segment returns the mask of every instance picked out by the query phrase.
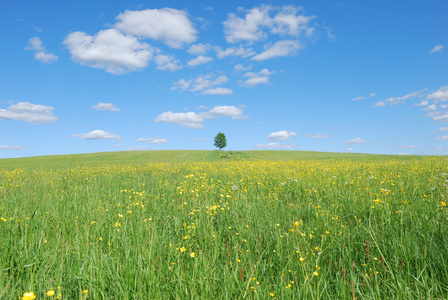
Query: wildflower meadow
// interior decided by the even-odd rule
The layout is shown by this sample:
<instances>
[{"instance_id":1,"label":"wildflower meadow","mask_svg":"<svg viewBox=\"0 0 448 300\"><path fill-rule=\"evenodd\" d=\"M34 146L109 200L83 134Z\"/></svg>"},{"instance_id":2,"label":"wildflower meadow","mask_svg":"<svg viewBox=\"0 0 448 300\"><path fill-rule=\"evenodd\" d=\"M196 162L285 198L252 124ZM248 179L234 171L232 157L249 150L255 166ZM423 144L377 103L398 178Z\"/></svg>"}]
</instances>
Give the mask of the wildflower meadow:
<instances>
[{"instance_id":1,"label":"wildflower meadow","mask_svg":"<svg viewBox=\"0 0 448 300\"><path fill-rule=\"evenodd\" d=\"M406 299L443 299L448 295L448 209L447 205L448 161L445 157L420 157L336 155L293 157L291 153L262 151L228 153L224 156L217 151L205 151L201 154L183 152L173 155L147 151L134 153L137 160L109 160L108 156L76 156L76 161L64 158L46 158L47 163L34 159L0 160L0 299Z\"/></svg>"}]
</instances>

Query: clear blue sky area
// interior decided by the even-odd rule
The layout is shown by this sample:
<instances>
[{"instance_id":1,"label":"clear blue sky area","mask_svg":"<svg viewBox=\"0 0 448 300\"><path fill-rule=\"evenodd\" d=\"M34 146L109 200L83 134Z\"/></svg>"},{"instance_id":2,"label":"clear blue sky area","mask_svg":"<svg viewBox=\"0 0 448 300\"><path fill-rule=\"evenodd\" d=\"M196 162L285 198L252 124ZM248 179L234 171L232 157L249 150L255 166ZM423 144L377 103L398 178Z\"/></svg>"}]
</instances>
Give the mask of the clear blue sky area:
<instances>
[{"instance_id":1,"label":"clear blue sky area","mask_svg":"<svg viewBox=\"0 0 448 300\"><path fill-rule=\"evenodd\" d=\"M0 158L109 151L170 149L214 149L213 140L218 132L225 133L229 150L271 149L392 154L448 154L448 84L448 0L411 1L315 1L116 1L39 1L1 0L0 5Z\"/></svg>"}]
</instances>

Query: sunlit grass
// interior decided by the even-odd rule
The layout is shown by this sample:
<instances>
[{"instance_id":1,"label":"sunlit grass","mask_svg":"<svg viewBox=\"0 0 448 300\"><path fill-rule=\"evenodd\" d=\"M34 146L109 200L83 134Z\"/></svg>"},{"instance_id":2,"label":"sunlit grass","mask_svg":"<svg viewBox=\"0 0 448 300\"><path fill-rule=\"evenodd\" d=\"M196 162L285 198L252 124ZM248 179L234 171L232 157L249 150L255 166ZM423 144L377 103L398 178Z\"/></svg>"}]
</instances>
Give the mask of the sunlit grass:
<instances>
[{"instance_id":1,"label":"sunlit grass","mask_svg":"<svg viewBox=\"0 0 448 300\"><path fill-rule=\"evenodd\" d=\"M138 299L179 298L208 299L212 298L287 299L349 299L444 298L448 293L448 266L446 234L448 228L446 198L448 161L443 158L427 158L375 160L355 159L260 160L243 153L238 156L216 160L214 155L207 161L99 165L94 167L79 166L0 169L0 299L16 299L31 291L40 299L48 298L77 299Z\"/></svg>"}]
</instances>

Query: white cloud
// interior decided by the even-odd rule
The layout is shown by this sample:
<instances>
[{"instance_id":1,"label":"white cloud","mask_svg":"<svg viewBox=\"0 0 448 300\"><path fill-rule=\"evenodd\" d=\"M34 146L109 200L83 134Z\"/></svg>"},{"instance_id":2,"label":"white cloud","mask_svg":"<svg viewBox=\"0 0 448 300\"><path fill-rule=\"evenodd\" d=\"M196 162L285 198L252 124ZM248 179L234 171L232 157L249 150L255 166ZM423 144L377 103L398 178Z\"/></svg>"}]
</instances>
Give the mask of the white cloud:
<instances>
[{"instance_id":1,"label":"white cloud","mask_svg":"<svg viewBox=\"0 0 448 300\"><path fill-rule=\"evenodd\" d=\"M168 8L164 8L160 9L149 9L138 11L126 11L117 16L118 22L113 26L117 29L126 34L130 34L144 38L148 38L156 40L160 40L170 47L175 48L182 48L184 44L189 44L194 42L197 38L197 32L185 11Z\"/></svg>"},{"instance_id":2,"label":"white cloud","mask_svg":"<svg viewBox=\"0 0 448 300\"><path fill-rule=\"evenodd\" d=\"M416 147L416 145L401 145L399 146L398 147L398 148L409 149L417 148Z\"/></svg>"},{"instance_id":3,"label":"white cloud","mask_svg":"<svg viewBox=\"0 0 448 300\"><path fill-rule=\"evenodd\" d=\"M283 144L273 143L269 143L267 144L259 144L255 147L258 148L268 150L278 150L291 149L295 146L291 144Z\"/></svg>"},{"instance_id":4,"label":"white cloud","mask_svg":"<svg viewBox=\"0 0 448 300\"><path fill-rule=\"evenodd\" d=\"M435 121L443 121L448 120L448 112L446 112L441 115L436 114L434 115L430 115L428 113L428 115L433 117L431 118Z\"/></svg>"},{"instance_id":5,"label":"white cloud","mask_svg":"<svg viewBox=\"0 0 448 300\"><path fill-rule=\"evenodd\" d=\"M232 94L232 90L227 88L219 87L215 86L221 85L229 81L228 77L220 74L217 78L214 73L210 73L206 75L200 75L195 79L188 80L182 79L174 83L173 87L171 87L172 90L181 89L179 90L184 91L188 89L192 92L200 92L204 95L228 95Z\"/></svg>"},{"instance_id":6,"label":"white cloud","mask_svg":"<svg viewBox=\"0 0 448 300\"><path fill-rule=\"evenodd\" d=\"M268 44L264 45L265 51L251 58L252 60L261 61L277 57L281 57L294 55L303 47L298 41L292 40L282 40L284 41L279 41L274 44Z\"/></svg>"},{"instance_id":7,"label":"white cloud","mask_svg":"<svg viewBox=\"0 0 448 300\"><path fill-rule=\"evenodd\" d=\"M52 53L51 53L46 52L46 49L42 45L41 39L38 37L34 37L29 40L29 45L24 49L29 50L31 50L36 51L33 57L43 63L50 63L54 62L58 60L58 57Z\"/></svg>"},{"instance_id":8,"label":"white cloud","mask_svg":"<svg viewBox=\"0 0 448 300\"><path fill-rule=\"evenodd\" d=\"M210 74L204 75L206 76L200 75L195 79L193 83L193 87L190 91L202 91L207 89L213 86L220 85L225 83L229 80L226 76L222 75L218 76L216 79L212 79L216 76L212 73L208 73Z\"/></svg>"},{"instance_id":9,"label":"white cloud","mask_svg":"<svg viewBox=\"0 0 448 300\"><path fill-rule=\"evenodd\" d=\"M374 107L379 107L386 106L386 102L384 101L378 101L380 102L375 102L373 106Z\"/></svg>"},{"instance_id":10,"label":"white cloud","mask_svg":"<svg viewBox=\"0 0 448 300\"><path fill-rule=\"evenodd\" d=\"M272 19L272 25L271 32L274 33L283 35L298 36L302 33L308 36L312 34L315 28L310 27L309 24L314 17L310 17L303 15L298 15L298 13L303 11L303 8L299 7L295 7L291 5L287 6L284 6L280 12Z\"/></svg>"},{"instance_id":11,"label":"white cloud","mask_svg":"<svg viewBox=\"0 0 448 300\"><path fill-rule=\"evenodd\" d=\"M0 150L25 150L25 148L19 146L5 145L0 145Z\"/></svg>"},{"instance_id":12,"label":"white cloud","mask_svg":"<svg viewBox=\"0 0 448 300\"><path fill-rule=\"evenodd\" d=\"M294 136L297 136L297 133L293 132L283 131L277 131L279 132L274 132L270 134L267 138L269 140L274 141L287 140Z\"/></svg>"},{"instance_id":13,"label":"white cloud","mask_svg":"<svg viewBox=\"0 0 448 300\"><path fill-rule=\"evenodd\" d=\"M243 110L237 107L233 106L224 106L220 105L214 107L207 112L201 113L208 118L212 118L210 119L221 117L232 117L230 118L235 119L237 118L243 114Z\"/></svg>"},{"instance_id":14,"label":"white cloud","mask_svg":"<svg viewBox=\"0 0 448 300\"><path fill-rule=\"evenodd\" d=\"M234 92L232 90L228 88L218 87L217 88L205 90L205 91L200 94L207 95L230 95Z\"/></svg>"},{"instance_id":15,"label":"white cloud","mask_svg":"<svg viewBox=\"0 0 448 300\"><path fill-rule=\"evenodd\" d=\"M247 116L243 116L243 110L234 106L216 106L211 109L207 111L198 113L192 112L179 113L175 113L170 111L162 113L153 120L156 122L166 122L176 124L184 127L190 129L199 129L204 128L203 123L206 119L214 119L222 117L228 117L232 119L241 119Z\"/></svg>"},{"instance_id":16,"label":"white cloud","mask_svg":"<svg viewBox=\"0 0 448 300\"><path fill-rule=\"evenodd\" d=\"M210 140L207 138L196 138L195 137L194 142L204 142Z\"/></svg>"},{"instance_id":17,"label":"white cloud","mask_svg":"<svg viewBox=\"0 0 448 300\"><path fill-rule=\"evenodd\" d=\"M448 151L448 148L446 147L435 147L434 150L439 151Z\"/></svg>"},{"instance_id":18,"label":"white cloud","mask_svg":"<svg viewBox=\"0 0 448 300\"><path fill-rule=\"evenodd\" d=\"M213 47L209 44L193 44L195 45L191 45L187 52L193 55L204 55Z\"/></svg>"},{"instance_id":19,"label":"white cloud","mask_svg":"<svg viewBox=\"0 0 448 300\"><path fill-rule=\"evenodd\" d=\"M193 80L185 81L187 80L181 79L179 81L175 82L173 87L171 87L172 90L181 89L179 90L183 91L187 90L190 86L190 85Z\"/></svg>"},{"instance_id":20,"label":"white cloud","mask_svg":"<svg viewBox=\"0 0 448 300\"><path fill-rule=\"evenodd\" d=\"M251 48L238 47L230 47L224 50L217 46L215 49L217 53L217 57L221 59L222 59L228 56L235 56L248 57L252 56L256 54Z\"/></svg>"},{"instance_id":21,"label":"white cloud","mask_svg":"<svg viewBox=\"0 0 448 300\"><path fill-rule=\"evenodd\" d=\"M359 96L354 98L351 100L356 101L361 100L365 98L363 96Z\"/></svg>"},{"instance_id":22,"label":"white cloud","mask_svg":"<svg viewBox=\"0 0 448 300\"><path fill-rule=\"evenodd\" d=\"M438 136L433 139L435 140L448 140L448 135L444 135L442 136Z\"/></svg>"},{"instance_id":23,"label":"white cloud","mask_svg":"<svg viewBox=\"0 0 448 300\"><path fill-rule=\"evenodd\" d=\"M392 105L400 103L404 103L404 101L410 98L414 98L420 95L425 91L427 90L427 88L419 91L413 92L400 97L390 97L386 99L385 100L386 103Z\"/></svg>"},{"instance_id":24,"label":"white cloud","mask_svg":"<svg viewBox=\"0 0 448 300\"><path fill-rule=\"evenodd\" d=\"M71 54L72 58L75 62L95 68L103 69L107 72L118 75L146 67L153 56L154 49L146 43L139 42L136 37L124 35L115 29L101 30L95 36L90 36L83 32L73 32L67 36L63 43L67 46Z\"/></svg>"},{"instance_id":25,"label":"white cloud","mask_svg":"<svg viewBox=\"0 0 448 300\"><path fill-rule=\"evenodd\" d=\"M205 127L201 124L204 122L204 117L199 114L192 112L180 113L176 113L169 111L168 112L164 112L158 116L153 120L156 122L166 122L170 123L177 124L186 128L191 129L200 129Z\"/></svg>"},{"instance_id":26,"label":"white cloud","mask_svg":"<svg viewBox=\"0 0 448 300\"><path fill-rule=\"evenodd\" d=\"M423 109L422 111L431 111L436 110L436 106L437 105L434 104L430 105Z\"/></svg>"},{"instance_id":27,"label":"white cloud","mask_svg":"<svg viewBox=\"0 0 448 300\"><path fill-rule=\"evenodd\" d=\"M99 102L95 105L91 107L94 109L100 111L119 111L119 109L115 105L111 103L107 103Z\"/></svg>"},{"instance_id":28,"label":"white cloud","mask_svg":"<svg viewBox=\"0 0 448 300\"><path fill-rule=\"evenodd\" d=\"M234 66L234 71L236 72L243 71L247 71L252 69L252 66L244 67L244 65L240 64L238 64Z\"/></svg>"},{"instance_id":29,"label":"white cloud","mask_svg":"<svg viewBox=\"0 0 448 300\"><path fill-rule=\"evenodd\" d=\"M145 146L141 146L137 147L129 147L125 150L130 151L143 151L150 150L149 147Z\"/></svg>"},{"instance_id":30,"label":"white cloud","mask_svg":"<svg viewBox=\"0 0 448 300\"><path fill-rule=\"evenodd\" d=\"M309 25L313 18L299 13L303 12L303 8L290 5L281 7L263 5L259 7L255 7L250 10L239 8L239 12L245 13L243 18L233 13L229 13L227 20L223 22L226 40L231 43L242 41L254 42L266 38L269 32L273 34L277 34L283 36L291 36L298 37L301 35L310 36L315 29Z\"/></svg>"},{"instance_id":31,"label":"white cloud","mask_svg":"<svg viewBox=\"0 0 448 300\"><path fill-rule=\"evenodd\" d=\"M367 141L361 138L356 138L354 139L343 142L346 144L359 144L364 143Z\"/></svg>"},{"instance_id":32,"label":"white cloud","mask_svg":"<svg viewBox=\"0 0 448 300\"><path fill-rule=\"evenodd\" d=\"M262 69L261 71L257 73L252 72L248 72L243 76L246 77L250 77L245 81L239 81L247 87L253 87L256 85L261 84L265 84L269 83L269 76L274 73L276 73L274 71L270 71L267 69Z\"/></svg>"},{"instance_id":33,"label":"white cloud","mask_svg":"<svg viewBox=\"0 0 448 300\"><path fill-rule=\"evenodd\" d=\"M139 142L144 142L150 144L164 144L169 143L169 141L165 139L157 137L153 137L149 138L139 138L136 140L134 141Z\"/></svg>"},{"instance_id":34,"label":"white cloud","mask_svg":"<svg viewBox=\"0 0 448 300\"><path fill-rule=\"evenodd\" d=\"M78 137L81 139L95 140L96 139L114 139L121 140L121 137L118 135L101 130L94 130L90 132L83 134L76 134L71 137Z\"/></svg>"},{"instance_id":35,"label":"white cloud","mask_svg":"<svg viewBox=\"0 0 448 300\"><path fill-rule=\"evenodd\" d=\"M440 88L436 91L427 96L427 99L429 99L437 101L448 101L448 85L447 85Z\"/></svg>"},{"instance_id":36,"label":"white cloud","mask_svg":"<svg viewBox=\"0 0 448 300\"><path fill-rule=\"evenodd\" d=\"M368 97L373 97L377 94L374 93L372 93L368 95L370 96Z\"/></svg>"},{"instance_id":37,"label":"white cloud","mask_svg":"<svg viewBox=\"0 0 448 300\"><path fill-rule=\"evenodd\" d=\"M173 72L183 67L179 64L179 60L176 60L174 56L162 54L158 54L154 59L156 63L157 67L157 69L166 71L168 70L172 72Z\"/></svg>"},{"instance_id":38,"label":"white cloud","mask_svg":"<svg viewBox=\"0 0 448 300\"><path fill-rule=\"evenodd\" d=\"M414 104L414 106L426 106L430 103L426 100L424 100L419 103Z\"/></svg>"},{"instance_id":39,"label":"white cloud","mask_svg":"<svg viewBox=\"0 0 448 300\"><path fill-rule=\"evenodd\" d=\"M444 109L448 108L448 104L441 104L438 106L442 109Z\"/></svg>"},{"instance_id":40,"label":"white cloud","mask_svg":"<svg viewBox=\"0 0 448 300\"><path fill-rule=\"evenodd\" d=\"M0 109L0 120L19 120L36 124L43 123L52 123L58 120L58 118L54 116L53 112L54 108L49 106L42 105L38 105L27 102L22 102L15 104L11 105L6 109Z\"/></svg>"},{"instance_id":41,"label":"white cloud","mask_svg":"<svg viewBox=\"0 0 448 300\"><path fill-rule=\"evenodd\" d=\"M188 61L187 64L188 66L193 67L198 66L198 65L207 63L213 60L213 58L201 55L197 57Z\"/></svg>"},{"instance_id":42,"label":"white cloud","mask_svg":"<svg viewBox=\"0 0 448 300\"><path fill-rule=\"evenodd\" d=\"M313 138L314 139L321 139L328 138L329 136L329 134L324 134L318 133L314 135Z\"/></svg>"},{"instance_id":43,"label":"white cloud","mask_svg":"<svg viewBox=\"0 0 448 300\"><path fill-rule=\"evenodd\" d=\"M448 127L440 127L434 131L440 131L438 132L443 131L448 131Z\"/></svg>"},{"instance_id":44,"label":"white cloud","mask_svg":"<svg viewBox=\"0 0 448 300\"><path fill-rule=\"evenodd\" d=\"M353 151L353 149L351 148L346 148L345 151Z\"/></svg>"},{"instance_id":45,"label":"white cloud","mask_svg":"<svg viewBox=\"0 0 448 300\"><path fill-rule=\"evenodd\" d=\"M263 26L269 26L271 22L269 15L269 9L266 5L260 8L256 7L247 12L244 19L240 17L233 13L228 14L227 20L223 22L225 35L227 42L234 43L240 41L256 41L266 36L266 35L263 31ZM240 8L239 11L246 11Z\"/></svg>"},{"instance_id":46,"label":"white cloud","mask_svg":"<svg viewBox=\"0 0 448 300\"><path fill-rule=\"evenodd\" d=\"M441 51L444 47L444 45L436 45L436 46L428 52L433 53Z\"/></svg>"}]
</instances>

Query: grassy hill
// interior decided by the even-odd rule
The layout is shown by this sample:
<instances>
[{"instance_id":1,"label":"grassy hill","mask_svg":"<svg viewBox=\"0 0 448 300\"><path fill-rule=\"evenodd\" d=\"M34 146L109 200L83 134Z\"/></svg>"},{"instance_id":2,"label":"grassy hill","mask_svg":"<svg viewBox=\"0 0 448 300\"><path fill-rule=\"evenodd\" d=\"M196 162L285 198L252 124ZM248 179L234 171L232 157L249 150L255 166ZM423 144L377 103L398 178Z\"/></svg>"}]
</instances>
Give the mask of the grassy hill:
<instances>
[{"instance_id":1,"label":"grassy hill","mask_svg":"<svg viewBox=\"0 0 448 300\"><path fill-rule=\"evenodd\" d=\"M358 160L369 160L373 161L397 159L402 160L420 159L428 156L402 155L384 155L353 153L333 153L329 152L295 151L261 150L239 151L197 150L152 150L150 151L127 151L64 155L41 156L33 157L4 159L0 159L0 168L8 169L23 168L31 169L38 168L50 169L55 168L70 168L80 166L98 166L110 164L122 164L129 165L162 162L179 162L216 161L224 159L235 160L276 160L285 161L292 160L339 159Z\"/></svg>"}]
</instances>

